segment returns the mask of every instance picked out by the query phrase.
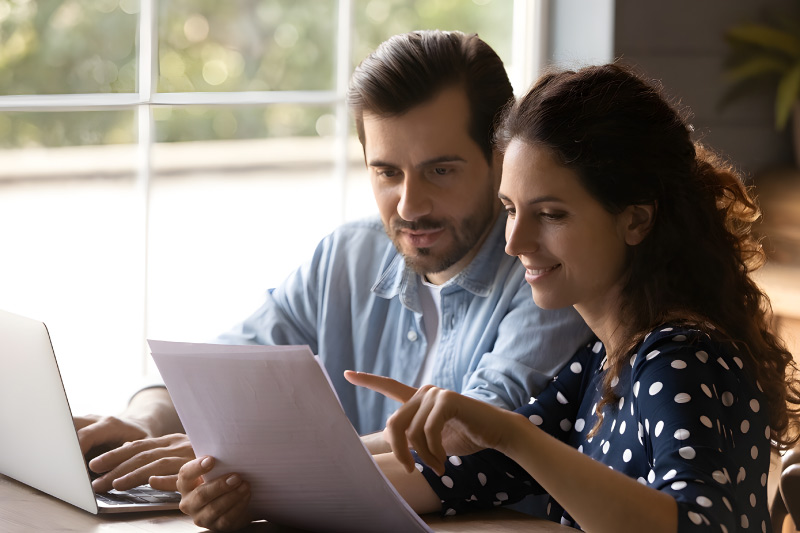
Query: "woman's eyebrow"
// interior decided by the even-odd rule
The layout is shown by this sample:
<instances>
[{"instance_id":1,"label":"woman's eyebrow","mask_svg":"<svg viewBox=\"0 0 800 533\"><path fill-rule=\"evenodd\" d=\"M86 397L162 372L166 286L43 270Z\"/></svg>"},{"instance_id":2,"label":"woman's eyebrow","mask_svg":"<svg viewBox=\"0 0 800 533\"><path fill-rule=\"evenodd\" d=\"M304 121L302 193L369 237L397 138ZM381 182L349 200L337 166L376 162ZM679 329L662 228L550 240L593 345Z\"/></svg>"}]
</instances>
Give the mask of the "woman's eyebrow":
<instances>
[{"instance_id":1,"label":"woman's eyebrow","mask_svg":"<svg viewBox=\"0 0 800 533\"><path fill-rule=\"evenodd\" d=\"M533 205L538 203L549 202L559 202L563 203L563 200L556 196L550 195L546 195L542 196L536 197L525 202L525 205ZM502 193L498 193L498 198L505 201L512 202L512 200Z\"/></svg>"}]
</instances>

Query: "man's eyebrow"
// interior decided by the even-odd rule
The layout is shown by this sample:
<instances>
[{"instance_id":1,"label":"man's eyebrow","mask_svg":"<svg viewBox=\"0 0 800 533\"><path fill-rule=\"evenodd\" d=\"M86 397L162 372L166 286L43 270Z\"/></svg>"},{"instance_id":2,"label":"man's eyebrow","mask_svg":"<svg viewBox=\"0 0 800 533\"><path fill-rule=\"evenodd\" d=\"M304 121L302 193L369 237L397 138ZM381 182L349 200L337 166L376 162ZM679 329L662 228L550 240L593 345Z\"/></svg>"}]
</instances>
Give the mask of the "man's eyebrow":
<instances>
[{"instance_id":1,"label":"man's eyebrow","mask_svg":"<svg viewBox=\"0 0 800 533\"><path fill-rule=\"evenodd\" d=\"M382 160L376 160L371 160L367 162L367 165L371 167L393 167L397 166L393 164Z\"/></svg>"},{"instance_id":2,"label":"man's eyebrow","mask_svg":"<svg viewBox=\"0 0 800 533\"><path fill-rule=\"evenodd\" d=\"M456 155L445 155L441 156L438 156L421 162L416 165L416 168L422 168L424 167L442 163L446 163L461 162L466 163L466 161L463 157Z\"/></svg>"},{"instance_id":3,"label":"man's eyebrow","mask_svg":"<svg viewBox=\"0 0 800 533\"><path fill-rule=\"evenodd\" d=\"M446 163L461 162L466 163L466 161L463 157L456 155L444 155L431 158L423 161L414 166L418 169L437 164ZM375 159L368 161L367 165L371 167L390 167L394 168L398 165L379 159Z\"/></svg>"}]
</instances>

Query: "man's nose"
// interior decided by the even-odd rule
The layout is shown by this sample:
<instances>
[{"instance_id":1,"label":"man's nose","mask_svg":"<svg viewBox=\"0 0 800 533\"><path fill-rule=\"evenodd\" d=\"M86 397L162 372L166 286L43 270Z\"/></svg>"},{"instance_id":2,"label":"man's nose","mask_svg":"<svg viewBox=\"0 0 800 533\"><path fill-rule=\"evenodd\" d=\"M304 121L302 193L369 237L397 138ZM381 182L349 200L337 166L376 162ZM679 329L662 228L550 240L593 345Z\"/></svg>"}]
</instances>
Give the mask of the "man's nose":
<instances>
[{"instance_id":1,"label":"man's nose","mask_svg":"<svg viewBox=\"0 0 800 533\"><path fill-rule=\"evenodd\" d=\"M397 211L400 217L408 221L413 221L428 215L431 213L433 203L430 194L429 187L419 175L411 174L407 174L402 187L401 194L397 207Z\"/></svg>"}]
</instances>

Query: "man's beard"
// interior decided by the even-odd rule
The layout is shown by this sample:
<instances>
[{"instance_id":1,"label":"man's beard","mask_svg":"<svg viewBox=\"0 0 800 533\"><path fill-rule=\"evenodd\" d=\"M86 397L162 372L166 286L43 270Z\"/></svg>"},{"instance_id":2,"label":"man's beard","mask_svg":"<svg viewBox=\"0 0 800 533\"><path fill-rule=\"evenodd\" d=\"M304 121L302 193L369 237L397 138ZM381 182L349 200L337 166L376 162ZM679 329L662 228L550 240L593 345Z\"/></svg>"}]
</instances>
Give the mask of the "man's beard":
<instances>
[{"instance_id":1,"label":"man's beard","mask_svg":"<svg viewBox=\"0 0 800 533\"><path fill-rule=\"evenodd\" d=\"M396 249L403 255L407 266L419 274L423 276L444 271L460 261L474 248L492 223L494 218L491 202L486 202L479 211L468 217L459 221L458 226L447 220L440 220L425 218L412 222L406 221L398 217L391 221L391 229L385 228ZM435 230L442 229L453 238L447 248L435 252L430 248L414 248L415 255L410 254L402 249L399 235L402 229L414 231L431 229Z\"/></svg>"}]
</instances>

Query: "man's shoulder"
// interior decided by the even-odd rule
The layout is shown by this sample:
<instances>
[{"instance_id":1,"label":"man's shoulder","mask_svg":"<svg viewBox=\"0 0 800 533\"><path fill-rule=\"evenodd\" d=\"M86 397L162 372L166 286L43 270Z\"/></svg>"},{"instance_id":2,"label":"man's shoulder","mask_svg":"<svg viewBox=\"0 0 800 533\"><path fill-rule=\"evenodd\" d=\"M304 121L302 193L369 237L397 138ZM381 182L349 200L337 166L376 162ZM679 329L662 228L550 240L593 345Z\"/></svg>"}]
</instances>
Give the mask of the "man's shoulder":
<instances>
[{"instance_id":1,"label":"man's shoulder","mask_svg":"<svg viewBox=\"0 0 800 533\"><path fill-rule=\"evenodd\" d=\"M383 224L377 215L343 223L322 240L317 250L319 259L331 265L338 265L338 268L356 269L365 272L369 269L384 268L379 266L387 261L391 262L397 254L395 247L384 231Z\"/></svg>"},{"instance_id":2,"label":"man's shoulder","mask_svg":"<svg viewBox=\"0 0 800 533\"><path fill-rule=\"evenodd\" d=\"M330 235L335 238L348 237L359 237L367 239L376 239L390 243L379 216L374 215L352 221L346 222L335 229Z\"/></svg>"}]
</instances>

